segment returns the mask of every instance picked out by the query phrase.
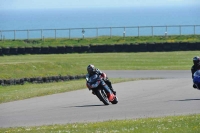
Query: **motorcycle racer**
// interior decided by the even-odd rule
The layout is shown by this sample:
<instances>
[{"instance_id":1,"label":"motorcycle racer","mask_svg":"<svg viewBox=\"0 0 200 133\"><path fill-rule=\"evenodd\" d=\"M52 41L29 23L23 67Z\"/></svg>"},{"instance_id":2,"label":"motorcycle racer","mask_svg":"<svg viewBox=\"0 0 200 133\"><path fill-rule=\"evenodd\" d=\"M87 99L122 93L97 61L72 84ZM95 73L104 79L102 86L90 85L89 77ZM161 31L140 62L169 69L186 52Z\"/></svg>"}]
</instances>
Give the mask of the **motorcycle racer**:
<instances>
[{"instance_id":1,"label":"motorcycle racer","mask_svg":"<svg viewBox=\"0 0 200 133\"><path fill-rule=\"evenodd\" d=\"M193 56L193 66L191 67L192 79L194 78L194 73L198 70L200 69L200 57L199 56L195 56L194 58ZM193 88L197 88L196 87L193 83Z\"/></svg>"},{"instance_id":2,"label":"motorcycle racer","mask_svg":"<svg viewBox=\"0 0 200 133\"><path fill-rule=\"evenodd\" d=\"M116 95L116 91L114 90L110 81L106 75L106 74L102 72L102 71L97 68L95 68L95 66L91 64L87 66L87 70L88 74L87 72L86 77L90 77L94 75L95 74L100 75L98 76L102 76L104 82L106 83L113 94ZM95 93L93 92L92 92L93 94Z\"/></svg>"}]
</instances>

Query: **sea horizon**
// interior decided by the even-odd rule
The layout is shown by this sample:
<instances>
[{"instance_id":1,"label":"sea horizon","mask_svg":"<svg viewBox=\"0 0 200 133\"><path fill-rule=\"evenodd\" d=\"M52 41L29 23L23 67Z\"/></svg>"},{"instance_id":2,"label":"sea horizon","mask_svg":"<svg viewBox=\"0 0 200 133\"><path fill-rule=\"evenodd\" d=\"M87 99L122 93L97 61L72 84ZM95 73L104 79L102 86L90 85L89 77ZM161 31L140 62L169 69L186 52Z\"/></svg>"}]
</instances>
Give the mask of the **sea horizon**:
<instances>
[{"instance_id":1,"label":"sea horizon","mask_svg":"<svg viewBox=\"0 0 200 133\"><path fill-rule=\"evenodd\" d=\"M11 30L18 30L49 29L61 29L78 28L113 27L123 27L146 26L159 26L182 25L200 25L200 8L194 7L187 7L189 8L182 7L176 8L178 7L156 7L158 8L150 7L135 8L131 7L121 8L88 8L90 9L85 8L77 9L79 8L67 9L54 9L20 10L0 10L0 31ZM3 35L7 38L12 38L14 33L5 33L4 31ZM27 35L19 35L23 33L17 33L17 37L25 36ZM80 31L77 33L72 33L72 36L76 36L75 34L79 34L80 37ZM124 29L121 29L119 34L121 35ZM164 33L165 28L160 32ZM191 28L188 32L193 32ZM90 32L85 31L89 35ZM96 32L90 34L95 34L96 36ZM104 31L109 33L109 28L108 31ZM55 34L53 33L47 33L50 34ZM67 32L63 34L68 34Z\"/></svg>"}]
</instances>

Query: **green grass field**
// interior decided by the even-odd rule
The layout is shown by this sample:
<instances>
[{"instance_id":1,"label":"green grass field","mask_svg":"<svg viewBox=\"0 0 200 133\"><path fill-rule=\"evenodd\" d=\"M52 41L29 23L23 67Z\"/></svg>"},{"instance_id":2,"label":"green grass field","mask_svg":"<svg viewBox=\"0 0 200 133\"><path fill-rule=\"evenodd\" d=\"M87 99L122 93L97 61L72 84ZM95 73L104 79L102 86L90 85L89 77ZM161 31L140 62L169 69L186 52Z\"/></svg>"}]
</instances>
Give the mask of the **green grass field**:
<instances>
[{"instance_id":1,"label":"green grass field","mask_svg":"<svg viewBox=\"0 0 200 133\"><path fill-rule=\"evenodd\" d=\"M27 77L42 77L62 75L62 76L67 75L75 75L86 74L86 67L90 64L94 64L98 68L102 70L190 70L192 63L192 57L199 55L199 51L181 51L179 52L149 52L127 53L107 53L75 54L60 54L38 55L29 55L7 56L0 56L0 79L24 78Z\"/></svg>"},{"instance_id":2,"label":"green grass field","mask_svg":"<svg viewBox=\"0 0 200 133\"><path fill-rule=\"evenodd\" d=\"M200 131L200 114L196 114L198 115L177 116L172 116L157 118L147 118L124 120L112 120L103 122L83 123L78 123L59 125L40 126L34 127L29 127L7 128L0 128L0 132L3 133L199 133Z\"/></svg>"}]
</instances>

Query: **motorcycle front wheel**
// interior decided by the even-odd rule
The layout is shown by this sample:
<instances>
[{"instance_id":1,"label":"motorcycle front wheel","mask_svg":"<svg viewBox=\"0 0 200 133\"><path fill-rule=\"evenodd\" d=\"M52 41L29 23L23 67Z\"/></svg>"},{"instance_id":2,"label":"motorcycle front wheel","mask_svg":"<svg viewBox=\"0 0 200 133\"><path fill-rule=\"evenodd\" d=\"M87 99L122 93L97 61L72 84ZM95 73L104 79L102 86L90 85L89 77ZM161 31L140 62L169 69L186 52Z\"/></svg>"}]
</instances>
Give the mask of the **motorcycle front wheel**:
<instances>
[{"instance_id":1,"label":"motorcycle front wheel","mask_svg":"<svg viewBox=\"0 0 200 133\"><path fill-rule=\"evenodd\" d=\"M100 101L102 101L105 105L109 105L109 101L106 94L104 90L99 89L95 91L96 96L98 97Z\"/></svg>"},{"instance_id":2,"label":"motorcycle front wheel","mask_svg":"<svg viewBox=\"0 0 200 133\"><path fill-rule=\"evenodd\" d=\"M114 100L110 102L113 104L117 104L118 102L118 100L117 95Z\"/></svg>"}]
</instances>

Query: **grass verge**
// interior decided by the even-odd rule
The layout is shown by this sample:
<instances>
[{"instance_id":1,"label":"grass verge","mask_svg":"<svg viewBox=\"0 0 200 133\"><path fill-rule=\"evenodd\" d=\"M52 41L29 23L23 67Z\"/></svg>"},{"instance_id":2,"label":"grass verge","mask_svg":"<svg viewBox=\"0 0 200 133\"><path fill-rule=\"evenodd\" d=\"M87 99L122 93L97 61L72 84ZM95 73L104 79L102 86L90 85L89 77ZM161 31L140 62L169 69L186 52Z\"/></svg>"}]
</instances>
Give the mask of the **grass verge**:
<instances>
[{"instance_id":1,"label":"grass verge","mask_svg":"<svg viewBox=\"0 0 200 133\"><path fill-rule=\"evenodd\" d=\"M123 120L112 120L103 122L81 123L77 123L61 125L50 125L46 126L28 127L6 128L0 128L0 132L9 133L19 133L17 132L24 133L51 133L49 132L58 133L127 133L131 132L138 133L199 133L200 131L200 114L195 114L197 115L176 116L172 116L157 118L143 118L139 119Z\"/></svg>"},{"instance_id":2,"label":"grass verge","mask_svg":"<svg viewBox=\"0 0 200 133\"><path fill-rule=\"evenodd\" d=\"M51 38L47 38L44 40L39 39L19 40L8 40L0 41L0 47L37 47L56 46L87 46L91 44L94 45L104 45L123 44L127 44L134 43L132 44L142 43L146 43L165 42L200 42L200 35L174 35L170 36L166 36L168 37L162 36L143 36L137 37L129 36L125 37L115 36L109 37L111 36L101 36L97 38L71 38L73 39L59 38L55 39Z\"/></svg>"}]
</instances>

